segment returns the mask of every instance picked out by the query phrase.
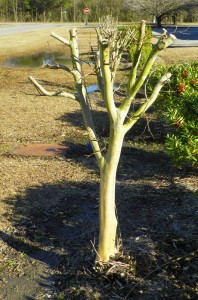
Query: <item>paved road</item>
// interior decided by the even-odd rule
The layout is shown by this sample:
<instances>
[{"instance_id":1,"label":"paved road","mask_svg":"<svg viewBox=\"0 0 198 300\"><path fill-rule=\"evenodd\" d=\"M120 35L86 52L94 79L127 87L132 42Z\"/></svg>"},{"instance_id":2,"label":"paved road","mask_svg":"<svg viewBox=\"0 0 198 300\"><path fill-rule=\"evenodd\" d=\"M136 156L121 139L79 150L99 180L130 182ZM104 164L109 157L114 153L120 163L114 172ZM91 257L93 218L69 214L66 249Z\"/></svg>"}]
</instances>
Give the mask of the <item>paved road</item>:
<instances>
[{"instance_id":1,"label":"paved road","mask_svg":"<svg viewBox=\"0 0 198 300\"><path fill-rule=\"evenodd\" d=\"M88 28L95 27L92 25L86 25L82 23L67 23L63 24L57 23L47 23L49 24L43 23L0 23L0 36L10 35L15 34L26 32L38 31L38 30L58 27L62 27L71 28L75 26L77 28Z\"/></svg>"},{"instance_id":2,"label":"paved road","mask_svg":"<svg viewBox=\"0 0 198 300\"><path fill-rule=\"evenodd\" d=\"M183 26L179 27L175 26L169 26L164 28L167 30L168 34L172 34L176 36L177 40L169 47L198 47L198 26L191 26L193 27ZM162 31L162 29L160 28L155 28L154 30L153 28L153 33L155 36L159 36Z\"/></svg>"},{"instance_id":3,"label":"paved road","mask_svg":"<svg viewBox=\"0 0 198 300\"><path fill-rule=\"evenodd\" d=\"M96 26L91 24L86 25L82 23L67 23L63 24L59 23L8 23L0 23L0 36L2 36L27 32L37 31L43 29L59 27L72 28L72 27L81 28L92 28ZM178 27L174 26L170 26L166 28L169 34L170 33L174 34L177 38L177 40L169 47L198 47L198 26L186 27L188 26ZM162 29L155 28L153 31L154 36L159 36L162 31Z\"/></svg>"}]
</instances>

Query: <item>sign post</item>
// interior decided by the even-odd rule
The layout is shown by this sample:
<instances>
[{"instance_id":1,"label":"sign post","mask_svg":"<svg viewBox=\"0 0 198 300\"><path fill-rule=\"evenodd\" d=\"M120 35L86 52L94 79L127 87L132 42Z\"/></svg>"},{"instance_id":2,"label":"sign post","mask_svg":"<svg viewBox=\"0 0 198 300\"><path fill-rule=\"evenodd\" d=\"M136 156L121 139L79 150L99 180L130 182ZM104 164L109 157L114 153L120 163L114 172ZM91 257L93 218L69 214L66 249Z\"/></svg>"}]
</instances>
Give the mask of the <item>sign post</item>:
<instances>
[{"instance_id":1,"label":"sign post","mask_svg":"<svg viewBox=\"0 0 198 300\"><path fill-rule=\"evenodd\" d=\"M85 19L85 25L89 24L88 23L88 17L90 13L90 8L86 7L85 9L84 7Z\"/></svg>"}]
</instances>

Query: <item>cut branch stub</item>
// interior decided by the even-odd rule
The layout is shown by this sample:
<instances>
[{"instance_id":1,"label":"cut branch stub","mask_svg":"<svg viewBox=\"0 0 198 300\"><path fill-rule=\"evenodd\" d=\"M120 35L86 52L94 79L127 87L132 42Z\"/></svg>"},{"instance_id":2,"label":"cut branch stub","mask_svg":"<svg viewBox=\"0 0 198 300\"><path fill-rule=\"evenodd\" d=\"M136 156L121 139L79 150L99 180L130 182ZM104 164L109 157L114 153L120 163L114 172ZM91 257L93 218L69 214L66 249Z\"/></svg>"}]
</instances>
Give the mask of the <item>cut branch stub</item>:
<instances>
[{"instance_id":1,"label":"cut branch stub","mask_svg":"<svg viewBox=\"0 0 198 300\"><path fill-rule=\"evenodd\" d=\"M66 71L70 73L71 73L71 69L65 65L56 63L55 65L49 64L45 64L44 63L43 68L55 69L58 69Z\"/></svg>"},{"instance_id":2,"label":"cut branch stub","mask_svg":"<svg viewBox=\"0 0 198 300\"><path fill-rule=\"evenodd\" d=\"M70 46L70 41L69 41L66 39L53 32L52 31L51 36L55 38L61 42L68 46Z\"/></svg>"},{"instance_id":3,"label":"cut branch stub","mask_svg":"<svg viewBox=\"0 0 198 300\"><path fill-rule=\"evenodd\" d=\"M77 100L77 97L74 95L60 90L58 91L54 91L50 92L46 90L43 86L39 84L37 80L32 76L29 76L29 79L40 93L41 94L47 96L60 96L72 99L73 100Z\"/></svg>"}]
</instances>

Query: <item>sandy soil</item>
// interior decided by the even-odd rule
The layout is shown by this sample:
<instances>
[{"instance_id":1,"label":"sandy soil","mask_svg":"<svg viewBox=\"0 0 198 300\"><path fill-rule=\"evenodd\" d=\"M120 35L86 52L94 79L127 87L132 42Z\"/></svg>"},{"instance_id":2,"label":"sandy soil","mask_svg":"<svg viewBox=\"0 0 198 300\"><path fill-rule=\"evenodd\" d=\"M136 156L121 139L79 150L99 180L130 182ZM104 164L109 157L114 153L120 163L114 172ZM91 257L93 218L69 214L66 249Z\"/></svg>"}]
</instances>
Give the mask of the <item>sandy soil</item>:
<instances>
[{"instance_id":1,"label":"sandy soil","mask_svg":"<svg viewBox=\"0 0 198 300\"><path fill-rule=\"evenodd\" d=\"M93 157L86 149L87 136L85 132L79 107L73 101L52 97L41 97L27 79L30 74L42 80L47 88L54 89L54 81L60 88L60 83L68 88L72 87L72 80L61 71L55 73L42 68L13 68L0 66L0 110L1 114L0 131L0 167L1 171L0 186L0 299L6 300L41 299L53 299L54 292L62 299L148 299L197 299L197 198L197 172L191 169L181 170L174 168L163 150L164 126L155 120L149 125L155 135L155 141L148 131L137 143L132 140L133 133L128 137L133 147L124 147L118 175L117 202L120 229L122 234L121 247L127 255L122 257L116 262L97 269L93 268L95 253L93 245L97 244L98 232L98 193L99 173ZM43 30L36 33L25 33L21 35L1 37L0 60L2 64L7 58L49 50L49 44L52 51L66 50L65 46L49 36L49 30ZM68 143L71 147L71 151L66 158L51 159L31 157L27 158L13 156L8 153L13 146L23 143L41 143ZM197 60L197 48L166 49L161 57L166 64ZM87 30L79 30L79 38L83 53L95 42L95 32ZM103 109L98 103L98 94L91 97L96 120L103 118ZM134 131L141 135L146 123L145 119ZM68 38L69 34L67 30L56 28L56 32ZM134 273L134 261L136 261L136 272Z\"/></svg>"}]
</instances>

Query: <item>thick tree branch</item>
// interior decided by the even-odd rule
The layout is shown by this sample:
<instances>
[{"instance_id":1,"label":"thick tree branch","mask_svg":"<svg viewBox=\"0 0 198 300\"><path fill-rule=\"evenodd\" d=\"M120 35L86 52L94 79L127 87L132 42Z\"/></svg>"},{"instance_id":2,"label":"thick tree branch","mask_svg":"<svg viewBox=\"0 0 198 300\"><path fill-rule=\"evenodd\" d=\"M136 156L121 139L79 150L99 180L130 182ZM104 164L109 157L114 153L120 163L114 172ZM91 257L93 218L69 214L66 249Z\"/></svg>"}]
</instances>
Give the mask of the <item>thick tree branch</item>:
<instances>
[{"instance_id":1,"label":"thick tree branch","mask_svg":"<svg viewBox=\"0 0 198 300\"><path fill-rule=\"evenodd\" d=\"M104 84L104 100L108 113L109 113L110 121L111 122L115 123L117 117L117 113L114 101L113 86L114 83L112 74L110 68L110 51L109 46L107 41L101 39L99 42L99 48L101 53L100 58L101 58L100 62L101 70L102 75Z\"/></svg>"},{"instance_id":2,"label":"thick tree branch","mask_svg":"<svg viewBox=\"0 0 198 300\"><path fill-rule=\"evenodd\" d=\"M101 50L100 46L95 56L95 72L97 77L98 85L103 99L104 101L104 83L101 70L101 63L100 59L101 55L100 54ZM96 28L96 31L98 43L99 46L100 35L99 30L100 29Z\"/></svg>"},{"instance_id":3,"label":"thick tree branch","mask_svg":"<svg viewBox=\"0 0 198 300\"><path fill-rule=\"evenodd\" d=\"M160 51L164 50L176 40L176 37L173 35L166 36L166 32L164 32L159 39L157 43L153 45L153 48L147 61L139 77L132 88L130 94L126 96L119 109L122 110L126 116L130 108L131 104L132 101L144 83L156 59Z\"/></svg>"},{"instance_id":4,"label":"thick tree branch","mask_svg":"<svg viewBox=\"0 0 198 300\"><path fill-rule=\"evenodd\" d=\"M127 94L128 94L132 91L131 90L135 83L137 75L137 71L141 56L142 49L143 43L145 36L146 21L143 21L142 19L141 24L139 31L139 36L136 49L134 56L134 60L133 63L129 77L129 82L127 90Z\"/></svg>"},{"instance_id":5,"label":"thick tree branch","mask_svg":"<svg viewBox=\"0 0 198 300\"><path fill-rule=\"evenodd\" d=\"M168 73L164 75L163 75L157 83L151 95L146 101L145 103L140 106L138 110L134 113L132 115L127 121L124 125L124 127L125 133L129 131L132 127L139 119L149 108L155 101L160 91L165 83L170 79L171 75L172 74Z\"/></svg>"},{"instance_id":6,"label":"thick tree branch","mask_svg":"<svg viewBox=\"0 0 198 300\"><path fill-rule=\"evenodd\" d=\"M87 94L85 86L83 83L83 78L80 60L79 59L79 52L77 38L77 30L74 28L70 30L70 39L69 41L58 35L54 33L51 33L51 37L52 36L61 42L69 46L71 54L72 60L73 70L69 69L70 68L64 66L63 70L64 69L72 74L74 79L77 94L76 99L78 99L79 103L81 107L84 121L86 129L88 133L90 142L92 146L93 151L100 166L102 156L99 144L97 138L93 121L90 107L89 102L87 98ZM61 66L55 66L51 67L57 69L62 68Z\"/></svg>"},{"instance_id":7,"label":"thick tree branch","mask_svg":"<svg viewBox=\"0 0 198 300\"><path fill-rule=\"evenodd\" d=\"M70 46L70 41L69 41L66 39L53 32L52 31L51 36L55 38L61 42L68 46Z\"/></svg>"},{"instance_id":8,"label":"thick tree branch","mask_svg":"<svg viewBox=\"0 0 198 300\"><path fill-rule=\"evenodd\" d=\"M50 92L46 90L43 86L39 84L37 80L33 79L35 78L31 76L29 76L29 79L40 92L42 95L51 96L60 96L72 99L73 100L78 100L76 96L72 94L62 91L61 90L57 91Z\"/></svg>"},{"instance_id":9,"label":"thick tree branch","mask_svg":"<svg viewBox=\"0 0 198 300\"><path fill-rule=\"evenodd\" d=\"M56 69L60 69L68 72L71 73L71 69L65 65L60 64L56 63L55 65L49 64L45 64L44 63L43 68Z\"/></svg>"}]
</instances>

